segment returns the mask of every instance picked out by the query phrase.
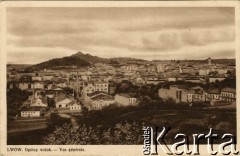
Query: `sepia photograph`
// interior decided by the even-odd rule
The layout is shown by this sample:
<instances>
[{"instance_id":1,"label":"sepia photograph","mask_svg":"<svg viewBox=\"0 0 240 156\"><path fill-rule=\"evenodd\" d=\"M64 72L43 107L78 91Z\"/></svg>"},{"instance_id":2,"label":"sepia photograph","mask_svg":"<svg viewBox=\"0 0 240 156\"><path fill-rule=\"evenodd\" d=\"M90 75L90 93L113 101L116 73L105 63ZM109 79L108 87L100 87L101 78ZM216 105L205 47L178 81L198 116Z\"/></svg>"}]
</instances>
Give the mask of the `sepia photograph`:
<instances>
[{"instance_id":1,"label":"sepia photograph","mask_svg":"<svg viewBox=\"0 0 240 156\"><path fill-rule=\"evenodd\" d=\"M157 144L160 137L166 146L179 142L179 133L187 139L185 144L193 145L197 144L204 145L214 144L218 145L229 140L224 140L224 134L230 134L235 144L237 136L236 74L236 50L235 7L222 6L200 7L158 7L63 7L40 7L6 7L6 76L6 103L6 114L7 126L6 135L7 145L141 145L140 153L147 155L157 153ZM216 134L220 136L209 142L209 136ZM196 141L195 134L201 134L205 137L198 136ZM155 145L156 151L152 150Z\"/></svg>"}]
</instances>

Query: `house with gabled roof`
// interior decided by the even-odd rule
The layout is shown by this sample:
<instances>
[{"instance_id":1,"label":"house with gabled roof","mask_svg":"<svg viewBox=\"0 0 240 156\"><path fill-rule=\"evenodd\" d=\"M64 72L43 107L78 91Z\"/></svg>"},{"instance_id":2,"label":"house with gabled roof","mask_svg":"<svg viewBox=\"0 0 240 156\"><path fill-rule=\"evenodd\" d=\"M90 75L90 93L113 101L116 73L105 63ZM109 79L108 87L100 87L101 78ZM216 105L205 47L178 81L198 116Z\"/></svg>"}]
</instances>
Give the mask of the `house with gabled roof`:
<instances>
[{"instance_id":1,"label":"house with gabled roof","mask_svg":"<svg viewBox=\"0 0 240 156\"><path fill-rule=\"evenodd\" d=\"M236 90L237 89L233 88L225 87L227 88L223 88L221 91L220 98L220 100L225 101L236 101Z\"/></svg>"}]
</instances>

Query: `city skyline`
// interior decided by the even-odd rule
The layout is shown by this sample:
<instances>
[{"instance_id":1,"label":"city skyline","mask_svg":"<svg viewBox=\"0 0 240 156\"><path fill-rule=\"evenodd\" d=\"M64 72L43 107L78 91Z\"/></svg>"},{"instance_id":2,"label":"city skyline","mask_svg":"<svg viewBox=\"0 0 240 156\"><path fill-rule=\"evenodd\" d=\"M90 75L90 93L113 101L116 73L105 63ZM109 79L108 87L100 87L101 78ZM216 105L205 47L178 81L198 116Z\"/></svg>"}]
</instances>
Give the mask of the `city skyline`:
<instances>
[{"instance_id":1,"label":"city skyline","mask_svg":"<svg viewBox=\"0 0 240 156\"><path fill-rule=\"evenodd\" d=\"M209 57L216 58L235 58L235 53L234 8L228 7L217 7L175 8L85 8L16 8L7 8L7 63L13 63L36 64L53 58L57 58L71 55L79 51L103 58L128 57L150 60L193 59L205 59Z\"/></svg>"}]
</instances>

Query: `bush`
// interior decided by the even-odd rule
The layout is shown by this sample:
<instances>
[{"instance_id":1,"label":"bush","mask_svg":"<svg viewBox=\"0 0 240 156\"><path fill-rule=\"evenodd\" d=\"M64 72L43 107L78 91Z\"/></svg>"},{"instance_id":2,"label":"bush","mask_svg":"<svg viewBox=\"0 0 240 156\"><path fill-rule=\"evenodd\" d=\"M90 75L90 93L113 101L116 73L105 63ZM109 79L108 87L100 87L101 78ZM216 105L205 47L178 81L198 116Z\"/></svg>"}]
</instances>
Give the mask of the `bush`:
<instances>
[{"instance_id":1,"label":"bush","mask_svg":"<svg viewBox=\"0 0 240 156\"><path fill-rule=\"evenodd\" d=\"M136 144L142 144L142 136L141 138L142 133L142 129L141 125L134 123L136 122L130 123L126 122L121 124L121 122L116 124L113 128L107 128L103 126L99 125L95 127L88 126L84 125L86 124L80 125L78 129L74 129L70 124L64 124L64 125L60 127L56 127L54 131L49 134L43 139L43 143L47 145L84 145L105 144L127 144L131 145Z\"/></svg>"}]
</instances>

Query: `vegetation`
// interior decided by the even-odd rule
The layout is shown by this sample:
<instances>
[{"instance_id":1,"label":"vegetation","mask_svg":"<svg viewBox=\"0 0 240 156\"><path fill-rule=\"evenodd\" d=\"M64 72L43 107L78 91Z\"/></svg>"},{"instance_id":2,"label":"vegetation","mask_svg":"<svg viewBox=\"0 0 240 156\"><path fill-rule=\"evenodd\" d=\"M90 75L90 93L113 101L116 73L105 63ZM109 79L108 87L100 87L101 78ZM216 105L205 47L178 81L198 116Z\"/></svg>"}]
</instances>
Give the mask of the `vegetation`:
<instances>
[{"instance_id":1,"label":"vegetation","mask_svg":"<svg viewBox=\"0 0 240 156\"><path fill-rule=\"evenodd\" d=\"M83 59L81 59L77 57L69 56L71 57L66 57L54 59L44 62L41 63L30 67L28 69L34 70L41 69L46 69L44 68L48 69L51 68L49 69L56 67L64 67L68 66L67 67L71 66L82 67L90 66L90 63L87 61Z\"/></svg>"},{"instance_id":2,"label":"vegetation","mask_svg":"<svg viewBox=\"0 0 240 156\"><path fill-rule=\"evenodd\" d=\"M75 57L86 61L90 63L109 63L109 59L97 57L98 56L93 56L87 53L85 54L81 53L83 52L79 52L77 53L72 55L72 57Z\"/></svg>"},{"instance_id":3,"label":"vegetation","mask_svg":"<svg viewBox=\"0 0 240 156\"><path fill-rule=\"evenodd\" d=\"M57 145L74 145L78 144L83 145L92 144L90 145L99 144L139 144L142 142L141 139L141 126L135 123L130 123L126 122L124 123L117 123L114 127L106 129L104 126L98 126L92 127L84 125L80 125L78 129L74 129L70 124L65 124L61 127L56 127L56 129L42 140L44 144Z\"/></svg>"},{"instance_id":4,"label":"vegetation","mask_svg":"<svg viewBox=\"0 0 240 156\"><path fill-rule=\"evenodd\" d=\"M158 106L158 103L162 103L163 102L161 98L159 98L158 91L161 88L168 88L172 85L184 85L188 88L199 86L203 88L205 90L216 89L220 89L227 87L236 88L236 79L234 78L228 78L222 81L218 81L205 84L199 83L195 83L182 81L170 82L159 83L158 85L149 84L149 85L140 86L136 86L131 83L133 82L127 81L123 81L122 83L118 84L116 90L116 94L119 93L127 93L134 97L136 97L141 101L140 105L146 105L150 108L151 108L150 105L155 104L153 105ZM168 105L169 107L169 104L171 105L171 101ZM173 105L175 103L173 102L172 102ZM205 105L204 102L203 105Z\"/></svg>"},{"instance_id":5,"label":"vegetation","mask_svg":"<svg viewBox=\"0 0 240 156\"><path fill-rule=\"evenodd\" d=\"M27 100L29 96L29 93L26 91L24 91L18 88L14 88L10 90L7 93L7 111L8 117L11 116L16 116L14 115L18 114L19 110L21 107L23 102Z\"/></svg>"},{"instance_id":6,"label":"vegetation","mask_svg":"<svg viewBox=\"0 0 240 156\"><path fill-rule=\"evenodd\" d=\"M236 111L234 110L204 108L198 107L188 107L187 105L173 104L171 100L167 102L158 103L151 103L148 107L147 105L135 107L119 107L112 105L101 110L95 111L90 111L83 116L75 116L79 124L79 128L75 129L69 124L60 125L53 129L43 140L43 144L55 144L59 145L76 144L92 144L90 145L99 144L142 144L142 126L146 124L150 126L158 126L160 130L162 126L171 127L171 129L166 138L166 143L173 143L174 136L178 133L184 133L190 136L196 133L202 133L206 134L209 132L209 128L213 128L216 133L221 134L226 133L236 134ZM227 124L227 127L223 126Z\"/></svg>"}]
</instances>

